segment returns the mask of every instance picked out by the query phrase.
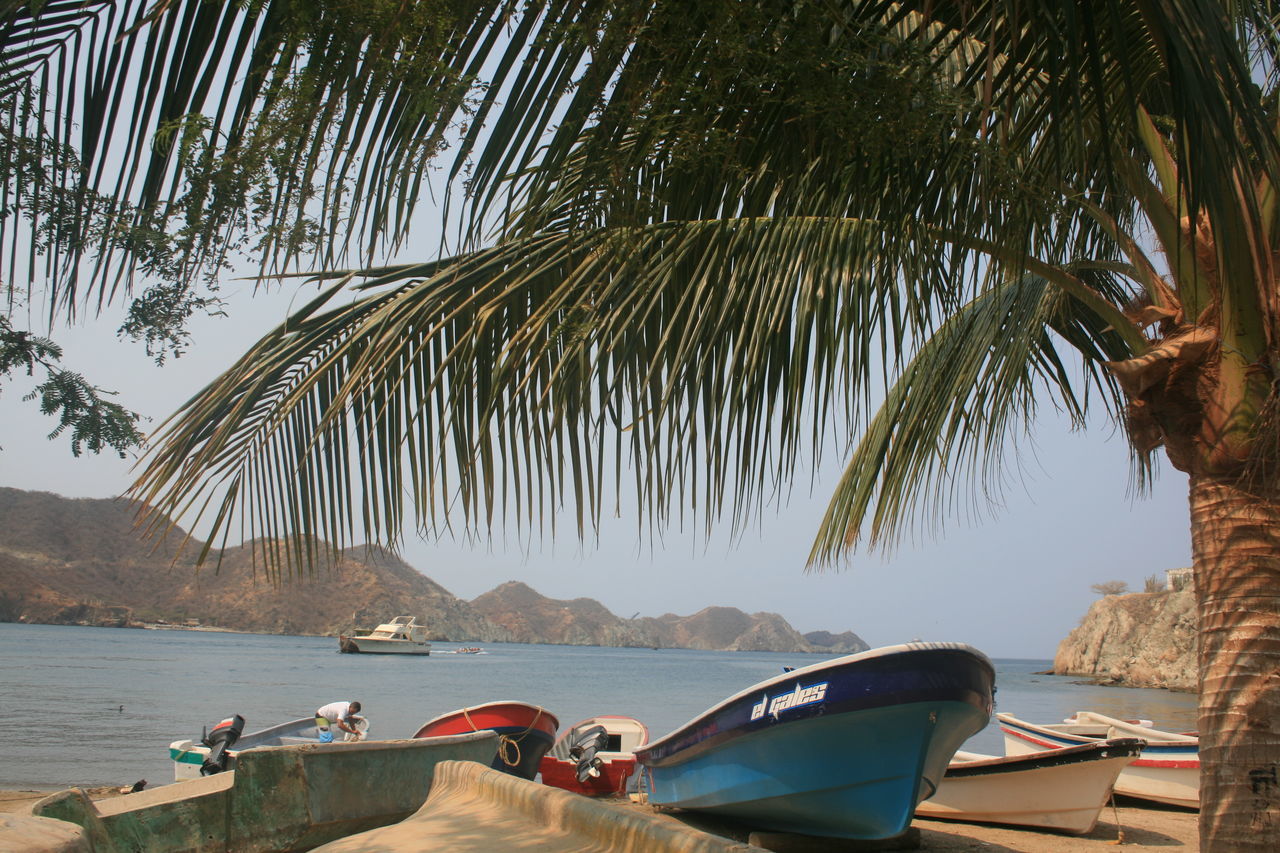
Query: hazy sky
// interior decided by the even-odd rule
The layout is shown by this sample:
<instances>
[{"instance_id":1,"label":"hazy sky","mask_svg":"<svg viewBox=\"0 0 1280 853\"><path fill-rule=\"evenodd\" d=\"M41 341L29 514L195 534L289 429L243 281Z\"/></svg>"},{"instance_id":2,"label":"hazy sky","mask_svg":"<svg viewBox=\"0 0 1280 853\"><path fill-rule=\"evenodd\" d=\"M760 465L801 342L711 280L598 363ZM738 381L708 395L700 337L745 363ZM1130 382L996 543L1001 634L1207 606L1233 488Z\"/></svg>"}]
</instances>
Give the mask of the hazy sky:
<instances>
[{"instance_id":1,"label":"hazy sky","mask_svg":"<svg viewBox=\"0 0 1280 853\"><path fill-rule=\"evenodd\" d=\"M734 543L722 535L707 543L692 535L668 534L662 542L645 543L637 535L634 517L612 520L599 543L580 546L567 523L560 540L525 555L518 546L499 540L490 546L412 541L402 552L409 563L459 597L470 599L508 580L520 580L551 598L594 597L619 616L690 614L712 604L779 613L799 630L854 631L874 646L917 639L966 641L997 657L1048 658L1097 597L1090 585L1118 578L1140 591L1146 577L1191 563L1185 477L1163 464L1151 497L1130 500L1126 448L1106 423L1073 435L1049 413L1025 451L1026 481L1007 490L1005 510L992 519L950 522L937 538L907 543L888 556L858 555L842 572L806 573L805 561L840 464L831 458L812 497L804 477L792 500ZM193 351L159 369L140 348L116 342L114 319L56 334L66 348L65 363L101 386L118 390L125 405L154 417L151 428L285 315L290 298L280 293L249 300L249 283L227 282L232 318L197 322ZM46 440L53 423L20 397L31 388L24 376L0 388L0 485L80 497L110 497L122 493L131 482L130 463L111 456L72 458L66 439Z\"/></svg>"},{"instance_id":2,"label":"hazy sky","mask_svg":"<svg viewBox=\"0 0 1280 853\"><path fill-rule=\"evenodd\" d=\"M915 639L964 641L999 657L1049 657L1095 599L1091 584L1119 579L1140 590L1146 577L1191 564L1185 477L1164 464L1151 497L1130 500L1126 448L1105 422L1085 434L1071 434L1047 412L1034 448L1026 446L1025 485L1012 484L1006 495L1007 508L993 519L949 523L937 538L903 545L887 557L860 554L842 572L806 573L805 560L842 461L831 455L810 497L806 473L790 503L733 543L723 535L708 542L674 532L656 544L639 540L635 518L616 519L603 533L601 542L580 547L569 524L560 525L570 536L528 555L500 540L490 548L411 541L404 550L405 560L461 598L470 599L508 580L521 580L551 598L597 598L618 616L690 614L712 604L779 613L799 630L854 631L874 646ZM153 416L152 427L285 316L291 297L281 293L250 299L250 282L223 282L223 295L231 298L231 319L196 322L194 350L161 369L153 365L139 346L124 346L115 339L118 316L54 335L66 347L65 364L101 387L118 390L124 406ZM131 482L130 463L111 456L72 458L67 440L45 440L54 423L21 398L33 384L20 376L0 385L0 485L80 497L110 497L122 493ZM407 260L426 260L422 246L438 247L438 211L423 209L415 217Z\"/></svg>"}]
</instances>

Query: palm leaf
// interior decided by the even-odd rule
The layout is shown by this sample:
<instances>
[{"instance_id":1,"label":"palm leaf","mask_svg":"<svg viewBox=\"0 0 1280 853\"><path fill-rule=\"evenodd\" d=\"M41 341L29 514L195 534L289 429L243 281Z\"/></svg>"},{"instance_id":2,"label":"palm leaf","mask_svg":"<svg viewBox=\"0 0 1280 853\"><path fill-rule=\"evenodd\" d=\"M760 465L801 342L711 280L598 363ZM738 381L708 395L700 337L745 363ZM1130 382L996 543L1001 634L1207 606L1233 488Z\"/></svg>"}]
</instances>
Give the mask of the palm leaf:
<instances>
[{"instance_id":1,"label":"palm leaf","mask_svg":"<svg viewBox=\"0 0 1280 853\"><path fill-rule=\"evenodd\" d=\"M912 523L927 519L936 522L959 505L998 501L1009 465L1016 460L1011 441L1029 430L1046 391L1078 428L1085 424L1089 388L1100 390L1112 414L1123 409L1123 400L1113 380L1100 368L1103 361L1124 358L1129 349L1120 336L1086 306L1040 276L1028 276L987 290L954 315L926 341L899 376L856 447L827 509L810 557L811 564L831 563L864 539L870 548L892 545ZM1113 298L1125 292L1118 280L1091 270L1089 276ZM1082 358L1083 371L1073 369L1058 350L1065 344ZM1150 460L1137 457L1138 472L1144 477ZM966 483L974 486L972 494L960 494Z\"/></svg>"},{"instance_id":2,"label":"palm leaf","mask_svg":"<svg viewBox=\"0 0 1280 853\"><path fill-rule=\"evenodd\" d=\"M931 62L984 104L978 124L962 129L950 150L936 150L929 171L897 173L925 186L969 176L976 215L1007 190L1007 174L975 165L968 139L993 139L1013 150L1038 149L1032 170L1082 191L1105 188L1108 165L1133 150L1132 120L1139 100L1173 117L1197 186L1190 203L1216 209L1236 162L1276 162L1274 135L1263 121L1240 40L1274 40L1268 4L1233 4L1229 20L1217 5L1174 0L1162 3L898 3L885 0L804 6L656 0L517 4L513 2L328 5L278 2L242 5L183 0L155 4L57 1L0 4L0 90L21 93L34 118L62 117L49 131L86 162L85 187L106 194L115 213L151 230L183 229L184 277L219 259L238 224L270 229L257 254L269 270L306 254L331 267L354 245L368 252L404 237L423 186L423 170L451 136L450 125L466 120L449 174L468 177L462 214L472 240L522 193L541 198L589 134L600 175L634 174L637 154L713 158L718 140L787 118L777 108L805 82L831 99L809 105L828 120L809 129L830 138L861 122L884 133L914 101L874 87L919 60ZM127 291L131 243L98 235L102 261L86 284L73 275L88 224L70 220L62 244L68 250L51 285L66 305L107 285ZM621 160L615 143L630 137L651 140ZM743 138L763 150L777 134L763 131ZM891 35L903 49L879 54L872 49ZM869 207L880 187L872 180L858 197ZM157 132L175 143L151 146Z\"/></svg>"}]
</instances>

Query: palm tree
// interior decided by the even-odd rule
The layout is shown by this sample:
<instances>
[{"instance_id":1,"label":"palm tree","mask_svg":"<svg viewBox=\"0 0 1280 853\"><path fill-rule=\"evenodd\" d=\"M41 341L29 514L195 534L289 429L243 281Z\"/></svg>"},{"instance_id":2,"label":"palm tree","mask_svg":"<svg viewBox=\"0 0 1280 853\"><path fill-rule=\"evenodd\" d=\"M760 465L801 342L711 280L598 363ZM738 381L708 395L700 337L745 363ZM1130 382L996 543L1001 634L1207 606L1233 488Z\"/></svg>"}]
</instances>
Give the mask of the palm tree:
<instances>
[{"instance_id":1,"label":"palm tree","mask_svg":"<svg viewBox=\"0 0 1280 853\"><path fill-rule=\"evenodd\" d=\"M364 18L321 3L251 5L235 15L172 0L111 45L172 45L173 84L142 96L174 145L131 160L145 166L115 194L148 217L186 216L194 264L247 215L250 175L267 176L270 191L254 215L274 225L264 256L288 261L308 246L330 267L351 233L365 246L403 234L422 168L458 114L466 120L452 174L466 176L460 251L421 263L314 275L329 287L187 404L165 427L133 493L159 514L204 516L215 535L240 524L285 546L265 553L272 570L303 568L359 531L395 544L411 516L424 529L511 519L534 527L566 498L587 528L631 469L640 506L660 523L682 508L741 521L833 429L855 431L848 467L819 530L812 560L826 565L861 543L889 547L919 511L945 511L963 483L997 483L1006 441L1049 401L1083 424L1093 402L1128 430L1140 481L1158 449L1188 477L1201 630L1202 838L1204 850L1273 849L1280 827L1280 713L1280 506L1276 494L1277 240L1276 23L1272 4L1199 2L889 3L594 2L531 4L368 4ZM6 37L6 84L44 63L27 41ZM201 60L223 48L249 71L231 87ZM53 12L9 3L14 32L40 32ZM107 4L48 3L71 29ZM192 118L207 100L220 106L209 119ZM109 139L106 117L85 138Z\"/></svg>"}]
</instances>

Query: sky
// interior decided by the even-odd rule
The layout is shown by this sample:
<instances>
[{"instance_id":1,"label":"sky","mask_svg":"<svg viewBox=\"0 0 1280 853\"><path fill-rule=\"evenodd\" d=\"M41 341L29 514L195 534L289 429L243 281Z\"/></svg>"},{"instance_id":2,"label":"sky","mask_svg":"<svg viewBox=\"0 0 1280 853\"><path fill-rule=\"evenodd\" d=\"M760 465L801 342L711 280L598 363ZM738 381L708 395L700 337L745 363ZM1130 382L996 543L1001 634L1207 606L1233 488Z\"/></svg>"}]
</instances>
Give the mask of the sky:
<instances>
[{"instance_id":1,"label":"sky","mask_svg":"<svg viewBox=\"0 0 1280 853\"><path fill-rule=\"evenodd\" d=\"M578 542L572 522L560 525L561 539L524 551L512 536L477 545L454 541L407 541L401 551L406 561L460 598L469 600L507 581L522 581L551 599L596 598L618 616L689 615L711 605L778 613L799 631L853 631L874 647L917 639L967 642L998 658L1048 658L1097 598L1091 585L1119 579L1139 591L1148 577L1191 564L1186 477L1163 463L1150 496L1132 496L1126 446L1111 424L1100 421L1084 433L1074 433L1047 411L1021 463L1023 481L1010 484L1001 512L951 520L935 535L905 541L888 554L857 554L839 571L807 572L805 562L843 461L828 453L809 493L809 472L799 475L791 499L734 540L724 530L709 539L673 530L656 542L639 538L636 518L609 519L598 541ZM54 332L65 351L64 366L82 372L93 384L118 391L120 403L153 418L143 429L152 429L287 315L290 305L314 294L283 291L255 295L253 282L224 279L220 284L230 317L193 322L194 347L181 358L157 368L139 345L124 345L115 336L119 314ZM0 486L47 491L70 497L114 498L129 489L133 462L109 454L73 458L67 439L47 440L54 423L21 398L35 383L19 376L0 384ZM438 246L443 227L438 211L422 203L405 246ZM428 174L429 198L442 197L434 174ZM415 254L393 260L424 260Z\"/></svg>"},{"instance_id":2,"label":"sky","mask_svg":"<svg viewBox=\"0 0 1280 853\"><path fill-rule=\"evenodd\" d=\"M1133 498L1124 439L1105 421L1075 434L1048 412L1023 450L1022 481L1009 485L1001 512L950 521L937 534L906 541L887 555L858 553L840 571L807 572L806 559L842 460L829 459L810 494L805 474L787 504L767 512L758 527L730 540L726 528L709 539L674 530L657 542L639 538L635 518L609 519L598 542L579 543L569 523L559 539L524 550L509 536L478 544L412 539L401 550L406 561L455 595L469 600L507 581L520 581L553 599L594 598L620 617L691 614L712 605L779 614L799 631L853 631L874 647L917 639L968 642L993 657L1048 659L1097 598L1091 585L1119 579L1140 592L1147 577L1191 564L1185 476L1163 463L1150 496ZM194 323L195 346L183 357L157 368L139 346L117 341L118 319L110 317L55 333L65 350L64 364L102 387L118 391L124 406L151 416L150 430L285 316L297 293L278 292L254 297L251 282L223 282L230 317ZM67 439L47 440L54 423L21 398L33 384L23 376L0 386L0 486L53 492L68 497L112 498L128 490L133 462L112 455L72 457Z\"/></svg>"}]
</instances>

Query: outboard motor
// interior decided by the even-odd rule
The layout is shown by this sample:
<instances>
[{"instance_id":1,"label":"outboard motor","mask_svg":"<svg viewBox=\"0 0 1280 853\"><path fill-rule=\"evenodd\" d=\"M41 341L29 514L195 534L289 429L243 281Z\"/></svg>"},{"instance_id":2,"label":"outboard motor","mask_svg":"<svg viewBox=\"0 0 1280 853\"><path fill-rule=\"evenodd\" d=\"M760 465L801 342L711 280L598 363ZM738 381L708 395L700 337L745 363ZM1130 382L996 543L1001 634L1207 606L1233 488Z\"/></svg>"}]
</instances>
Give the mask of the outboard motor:
<instances>
[{"instance_id":1,"label":"outboard motor","mask_svg":"<svg viewBox=\"0 0 1280 853\"><path fill-rule=\"evenodd\" d=\"M577 781L584 784L588 778L600 776L600 767L604 762L595 754L608 746L608 735L606 729L602 726L593 726L582 733L571 746L569 752L570 757L576 760Z\"/></svg>"},{"instance_id":2,"label":"outboard motor","mask_svg":"<svg viewBox=\"0 0 1280 853\"><path fill-rule=\"evenodd\" d=\"M246 722L243 717L237 714L220 721L201 741L210 750L201 767L201 775L206 776L222 772L226 769L229 757L226 753L238 739Z\"/></svg>"}]
</instances>

